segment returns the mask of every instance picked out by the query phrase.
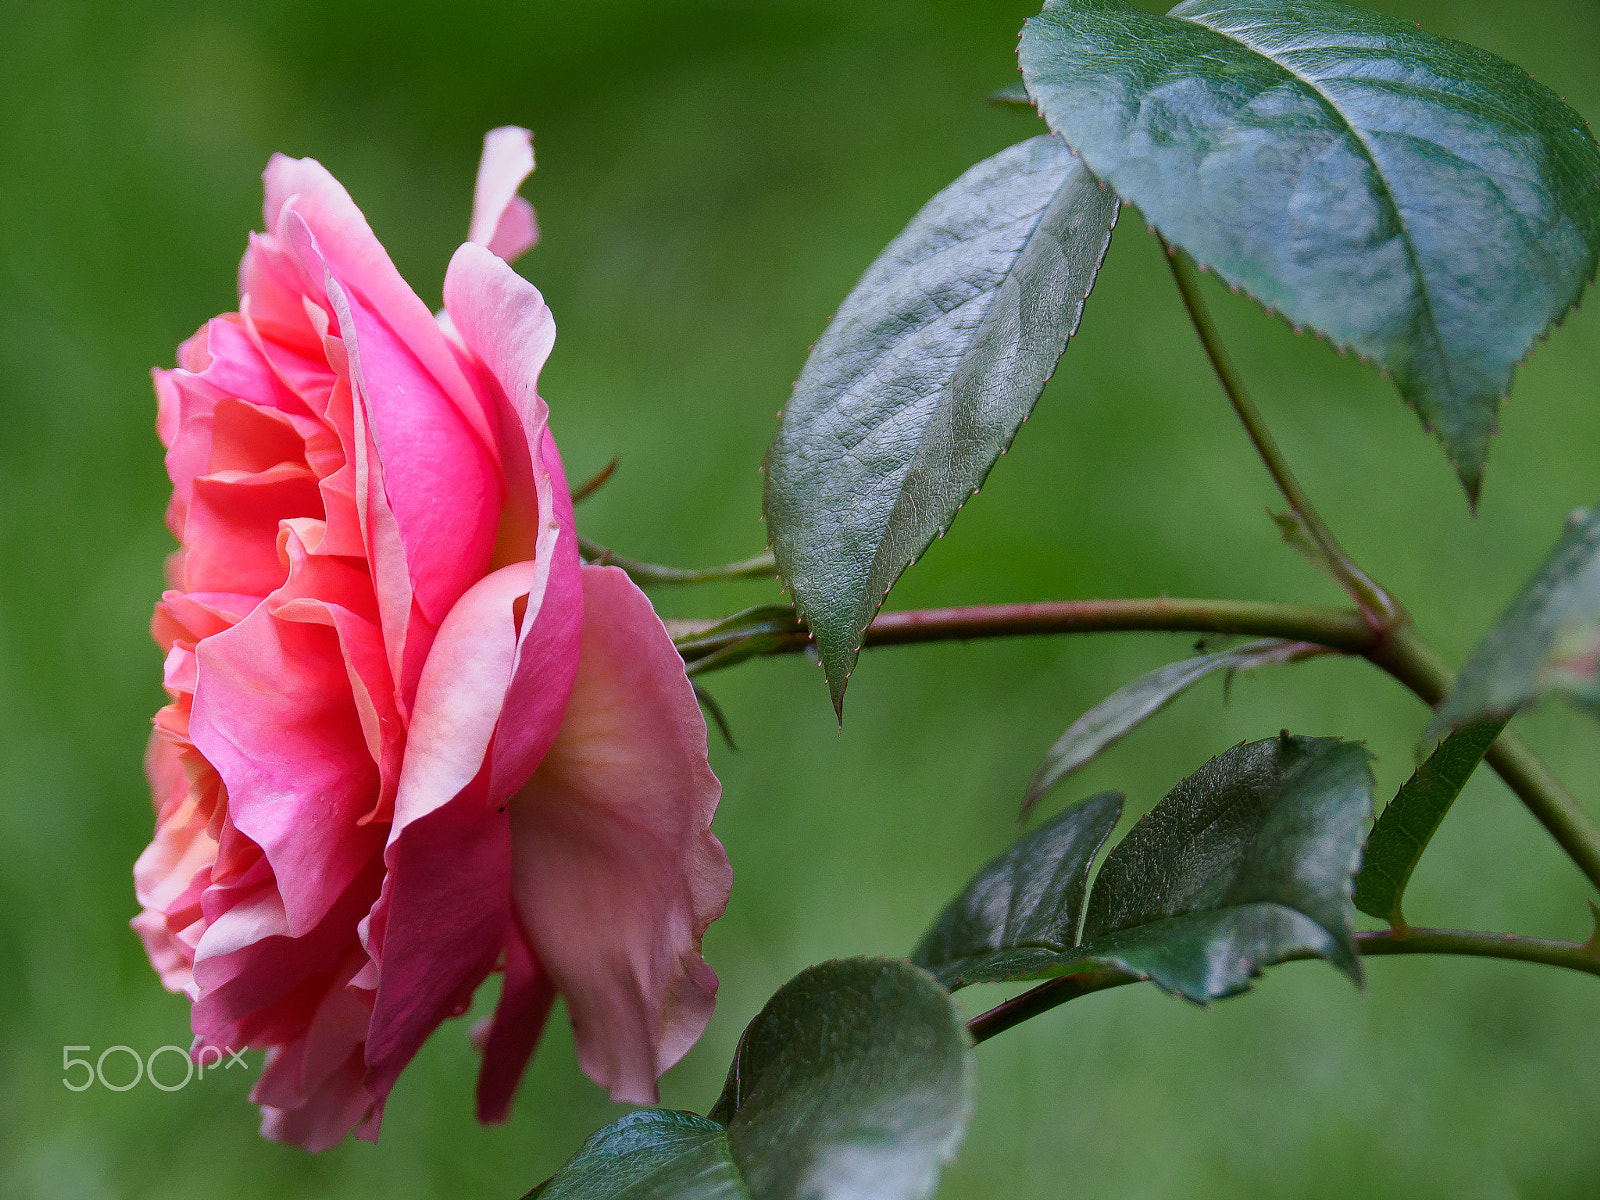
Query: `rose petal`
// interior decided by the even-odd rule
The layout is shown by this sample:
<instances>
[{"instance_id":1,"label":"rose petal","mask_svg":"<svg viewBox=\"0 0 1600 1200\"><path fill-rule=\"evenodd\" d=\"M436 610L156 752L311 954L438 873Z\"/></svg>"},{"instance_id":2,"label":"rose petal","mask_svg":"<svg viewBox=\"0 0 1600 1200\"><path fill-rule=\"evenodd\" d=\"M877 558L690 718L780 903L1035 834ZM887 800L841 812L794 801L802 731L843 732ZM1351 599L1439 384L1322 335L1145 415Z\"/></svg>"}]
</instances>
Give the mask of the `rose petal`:
<instances>
[{"instance_id":1,"label":"rose petal","mask_svg":"<svg viewBox=\"0 0 1600 1200\"><path fill-rule=\"evenodd\" d=\"M500 473L487 445L460 420L459 412L406 343L372 312L327 257L314 233L302 256L320 255L328 268L328 297L337 318L360 415L365 415L382 467L382 495L398 525L416 601L435 627L465 590L488 566L502 501ZM299 242L301 226L290 220L299 210L292 207L285 215Z\"/></svg>"},{"instance_id":2,"label":"rose petal","mask_svg":"<svg viewBox=\"0 0 1600 1200\"><path fill-rule=\"evenodd\" d=\"M275 231L290 197L300 197L294 207L308 223L334 273L348 288L353 288L437 380L487 446L494 446L493 429L428 308L404 281L349 194L321 164L310 158L296 160L275 154L264 173L265 196L264 215L267 230Z\"/></svg>"},{"instance_id":3,"label":"rose petal","mask_svg":"<svg viewBox=\"0 0 1600 1200\"><path fill-rule=\"evenodd\" d=\"M380 978L367 1050L366 1089L381 1100L386 1097L399 1074L442 1020L465 1011L474 990L493 969L503 946L508 912L506 897L509 875L509 829L505 813L487 803L481 783L409 824L407 836L389 846L384 858L390 868L370 926L369 949L380 962Z\"/></svg>"},{"instance_id":4,"label":"rose petal","mask_svg":"<svg viewBox=\"0 0 1600 1200\"><path fill-rule=\"evenodd\" d=\"M316 925L365 864L376 856L382 835L378 828L357 826L380 789L378 770L369 754L337 631L329 627L279 619L265 603L231 628L203 640L196 648L198 675L190 721L190 740L227 784L231 822L266 852L281 891L291 934L298 935ZM294 590L302 577L293 573L274 599L285 602L307 593Z\"/></svg>"},{"instance_id":5,"label":"rose petal","mask_svg":"<svg viewBox=\"0 0 1600 1200\"><path fill-rule=\"evenodd\" d=\"M220 1048L287 1044L304 1034L331 986L349 979L349 964L363 951L355 935L357 922L376 900L381 880L380 862L375 856L368 868L352 882L315 928L300 936L290 936L270 872L232 887L211 887L203 900L209 923L195 952L194 977L200 993L192 1011L192 1027L200 1043Z\"/></svg>"},{"instance_id":6,"label":"rose petal","mask_svg":"<svg viewBox=\"0 0 1600 1200\"><path fill-rule=\"evenodd\" d=\"M446 310L461 339L487 370L482 384L498 411L508 492L496 555L532 556L550 575L536 630L543 642L522 647L494 749L492 794L503 797L521 787L550 744L543 732L559 725L576 668L582 611L582 589L571 498L561 461L547 429L548 410L537 391L538 377L555 341L555 323L540 293L491 253L469 242L452 259L444 287Z\"/></svg>"},{"instance_id":7,"label":"rose petal","mask_svg":"<svg viewBox=\"0 0 1600 1200\"><path fill-rule=\"evenodd\" d=\"M483 1042L483 1059L476 1090L477 1115L481 1123L501 1123L508 1117L512 1097L538 1042L554 1001L554 983L536 960L524 934L511 915L501 995Z\"/></svg>"},{"instance_id":8,"label":"rose petal","mask_svg":"<svg viewBox=\"0 0 1600 1200\"><path fill-rule=\"evenodd\" d=\"M572 1015L580 1064L619 1101L655 1103L657 1078L694 1043L710 1018L717 979L700 955L700 935L724 909L732 878L725 854L709 828L721 789L706 760L706 727L677 651L644 594L616 567L583 567L585 616L579 672L561 732L531 780L512 802L513 900L518 917Z\"/></svg>"},{"instance_id":9,"label":"rose petal","mask_svg":"<svg viewBox=\"0 0 1600 1200\"><path fill-rule=\"evenodd\" d=\"M368 1088L381 1097L435 1026L463 1005L494 964L504 944L509 914L509 827L503 808L510 790L492 791L496 760L502 753L536 762L556 735L576 664L581 598L568 594L568 572L551 572L549 557L503 568L470 589L442 625L419 682L385 862L390 872L370 926L369 945L383 966L368 1053ZM534 702L517 701L515 725L504 716L518 686L539 688ZM544 668L523 670L525 660ZM559 532L551 530L547 551Z\"/></svg>"},{"instance_id":10,"label":"rose petal","mask_svg":"<svg viewBox=\"0 0 1600 1200\"><path fill-rule=\"evenodd\" d=\"M250 1100L262 1106L261 1133L267 1138L316 1152L335 1145L352 1131L374 1141L381 1121L381 1105L361 1086L365 1070L363 1047L371 1013L371 993L352 986L351 979L366 965L366 956L358 952L351 955L332 978L305 1031L298 1037L269 1051L264 1068L250 1093Z\"/></svg>"},{"instance_id":11,"label":"rose petal","mask_svg":"<svg viewBox=\"0 0 1600 1200\"><path fill-rule=\"evenodd\" d=\"M494 254L510 263L537 243L539 235L532 206L516 193L535 165L530 131L508 125L486 133L475 186L473 212L469 230L469 241L486 247Z\"/></svg>"},{"instance_id":12,"label":"rose petal","mask_svg":"<svg viewBox=\"0 0 1600 1200\"><path fill-rule=\"evenodd\" d=\"M550 525L573 529L570 498L548 431L548 410L538 391L538 377L554 345L556 326L540 292L485 248L470 242L459 247L447 271L444 288L445 311L465 345L481 364L479 385L494 408L500 433L502 470L507 485L495 555L497 563L533 558L539 538Z\"/></svg>"}]
</instances>

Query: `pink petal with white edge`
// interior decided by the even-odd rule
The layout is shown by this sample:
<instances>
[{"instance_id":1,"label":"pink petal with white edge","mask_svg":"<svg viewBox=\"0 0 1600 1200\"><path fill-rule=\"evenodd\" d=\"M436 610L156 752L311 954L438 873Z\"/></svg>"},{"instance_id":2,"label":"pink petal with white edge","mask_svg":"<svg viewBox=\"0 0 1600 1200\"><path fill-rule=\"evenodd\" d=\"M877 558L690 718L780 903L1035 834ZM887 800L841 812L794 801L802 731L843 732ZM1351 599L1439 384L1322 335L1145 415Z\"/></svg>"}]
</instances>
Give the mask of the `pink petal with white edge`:
<instances>
[{"instance_id":1,"label":"pink petal with white edge","mask_svg":"<svg viewBox=\"0 0 1600 1200\"><path fill-rule=\"evenodd\" d=\"M306 269L323 273L328 299L337 319L352 386L356 394L358 431L363 416L381 462L381 499L398 525L416 601L435 627L471 582L481 577L489 562L502 500L502 483L490 446L471 430L410 345L403 341L363 302L359 290L342 276L309 222L301 218L298 199L283 213L283 222ZM369 481L365 490L369 510L379 499ZM429 328L442 343L443 335L430 317Z\"/></svg>"},{"instance_id":2,"label":"pink petal with white edge","mask_svg":"<svg viewBox=\"0 0 1600 1200\"><path fill-rule=\"evenodd\" d=\"M475 186L473 211L468 241L484 246L507 262L513 261L537 243L539 235L533 207L516 192L535 166L531 131L508 125L486 133Z\"/></svg>"},{"instance_id":3,"label":"pink petal with white edge","mask_svg":"<svg viewBox=\"0 0 1600 1200\"><path fill-rule=\"evenodd\" d=\"M553 347L557 331L554 320L539 291L488 250L469 241L458 248L448 268L443 291L446 315L466 349L477 359L479 388L495 412L502 450L500 465L507 490L495 552L496 563L534 558L539 540L550 527L573 528L570 498L548 430L548 409L538 392L538 377Z\"/></svg>"},{"instance_id":4,"label":"pink petal with white edge","mask_svg":"<svg viewBox=\"0 0 1600 1200\"><path fill-rule=\"evenodd\" d=\"M560 734L531 780L512 802L513 900L519 920L572 1015L580 1064L616 1101L655 1103L657 1078L697 1041L712 1013L718 980L699 952L703 931L724 910L732 879L726 855L709 828L722 788L707 763L706 728L680 657L648 600L619 568L585 566L583 573L585 618L578 676Z\"/></svg>"},{"instance_id":5,"label":"pink petal with white edge","mask_svg":"<svg viewBox=\"0 0 1600 1200\"><path fill-rule=\"evenodd\" d=\"M506 566L472 588L449 614L433 645L419 685L385 860L389 872L369 929L369 946L383 966L368 1053L368 1088L381 1098L437 1023L459 1010L491 969L504 946L509 919L509 822L504 810L511 788L496 792L490 784L502 742L508 755L537 761L555 738L576 668L581 600L574 587L578 571L551 571L549 543L544 560ZM542 704L516 704L520 720L514 727L505 719L515 686L528 679L543 689ZM522 670L523 660L543 664L543 672Z\"/></svg>"},{"instance_id":6,"label":"pink petal with white edge","mask_svg":"<svg viewBox=\"0 0 1600 1200\"><path fill-rule=\"evenodd\" d=\"M542 732L559 726L575 672L583 609L572 502L561 461L547 427L548 409L537 392L538 377L555 341L555 323L539 291L485 249L468 242L457 251L447 273L444 290L446 310L461 339L487 371L480 384L495 405L500 425L507 498L497 544L497 556L533 557L541 571L548 572L539 622L525 629L494 750L490 791L499 798L520 789L550 744ZM541 644L526 644L536 630Z\"/></svg>"},{"instance_id":7,"label":"pink petal with white edge","mask_svg":"<svg viewBox=\"0 0 1600 1200\"><path fill-rule=\"evenodd\" d=\"M280 216L291 197L300 197L294 206L308 224L333 271L346 287L353 288L417 357L450 396L489 448L495 446L488 420L428 308L402 278L350 195L318 161L274 155L264 173L265 196L264 209L265 228L278 233Z\"/></svg>"}]
</instances>

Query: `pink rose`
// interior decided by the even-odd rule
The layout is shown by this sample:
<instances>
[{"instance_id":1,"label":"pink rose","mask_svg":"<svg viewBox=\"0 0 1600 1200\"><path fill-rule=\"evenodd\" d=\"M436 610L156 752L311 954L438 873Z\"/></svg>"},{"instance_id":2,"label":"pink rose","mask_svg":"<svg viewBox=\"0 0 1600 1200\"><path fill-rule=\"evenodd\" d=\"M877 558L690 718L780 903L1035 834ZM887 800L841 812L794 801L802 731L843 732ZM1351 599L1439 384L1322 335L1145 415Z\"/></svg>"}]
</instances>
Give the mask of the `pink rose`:
<instances>
[{"instance_id":1,"label":"pink rose","mask_svg":"<svg viewBox=\"0 0 1600 1200\"><path fill-rule=\"evenodd\" d=\"M157 814L155 838L136 863L137 930L166 987L190 996L196 1047L265 1047L266 1065L254 1091L265 1136L320 1150L353 1131L372 1140L396 1077L441 1020L461 1013L489 973L504 970L503 992L486 1033L476 1102L481 1120L502 1120L557 992L567 999L583 1069L620 1101L654 1102L657 1079L703 1032L718 982L699 952L702 932L724 909L732 875L709 825L721 791L706 759L706 728L677 652L646 598L618 568L580 565L567 484L536 383L556 332L540 293L505 264L536 240L532 208L515 194L534 164L529 133L508 127L486 136L469 237L451 260L438 320L401 278L346 191L314 160L273 157L265 173L265 234L252 236L240 268L240 310L213 319L178 350L179 368L154 371L160 433L174 490L167 521L180 542L153 622L171 702L157 714L147 760Z\"/></svg>"}]
</instances>

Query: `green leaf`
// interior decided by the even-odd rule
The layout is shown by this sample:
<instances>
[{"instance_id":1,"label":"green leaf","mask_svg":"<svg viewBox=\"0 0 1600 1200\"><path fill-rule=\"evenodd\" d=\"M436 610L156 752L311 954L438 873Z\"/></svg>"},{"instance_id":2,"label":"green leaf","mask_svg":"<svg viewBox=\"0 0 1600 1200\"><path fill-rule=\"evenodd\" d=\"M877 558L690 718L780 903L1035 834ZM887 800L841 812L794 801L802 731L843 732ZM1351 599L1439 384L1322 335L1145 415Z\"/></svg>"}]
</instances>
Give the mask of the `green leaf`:
<instances>
[{"instance_id":1,"label":"green leaf","mask_svg":"<svg viewBox=\"0 0 1600 1200\"><path fill-rule=\"evenodd\" d=\"M960 1011L928 974L901 960L857 958L812 967L784 985L744 1032L724 1090L709 1118L665 1110L635 1112L595 1134L560 1171L531 1195L548 1200L917 1200L933 1193L941 1167L956 1153L971 1115L976 1082L975 1061Z\"/></svg>"},{"instance_id":2,"label":"green leaf","mask_svg":"<svg viewBox=\"0 0 1600 1200\"><path fill-rule=\"evenodd\" d=\"M1574 305L1600 259L1600 151L1578 114L1516 66L1475 47L1426 33L1412 23L1328 0L1188 0L1161 17L1117 0L1052 0L1024 27L1019 53L1026 86L1048 124L1164 236L1228 282L1288 318L1377 363L1439 438L1471 496L1476 497L1499 402L1533 342Z\"/></svg>"},{"instance_id":3,"label":"green leaf","mask_svg":"<svg viewBox=\"0 0 1600 1200\"><path fill-rule=\"evenodd\" d=\"M1076 945L1093 859L1120 817L1123 796L1107 791L1075 804L1020 839L982 868L961 894L949 904L913 952L912 961L934 973L946 987L957 988L977 979L1009 978L1027 974L1036 963L1058 957Z\"/></svg>"},{"instance_id":4,"label":"green leaf","mask_svg":"<svg viewBox=\"0 0 1600 1200\"><path fill-rule=\"evenodd\" d=\"M1079 717L1050 749L1029 783L1024 813L1055 786L1172 702L1181 692L1218 670L1231 672L1299 660L1324 652L1306 643L1271 640L1260 640L1164 666L1131 682Z\"/></svg>"},{"instance_id":5,"label":"green leaf","mask_svg":"<svg viewBox=\"0 0 1600 1200\"><path fill-rule=\"evenodd\" d=\"M1405 929L1400 903L1409 878L1444 817L1506 722L1498 719L1467 727L1449 736L1412 775L1382 812L1367 840L1362 867L1355 880L1354 905L1363 912Z\"/></svg>"},{"instance_id":6,"label":"green leaf","mask_svg":"<svg viewBox=\"0 0 1600 1200\"><path fill-rule=\"evenodd\" d=\"M1199 1002L1240 992L1269 964L1308 954L1325 958L1359 982L1362 968L1353 940L1351 881L1360 863L1362 837L1371 815L1373 782L1368 751L1357 743L1284 735L1230 749L1180 784L1115 846L1096 879L1085 916L1081 956L1149 978L1163 988Z\"/></svg>"},{"instance_id":7,"label":"green leaf","mask_svg":"<svg viewBox=\"0 0 1600 1200\"><path fill-rule=\"evenodd\" d=\"M837 711L865 629L900 573L947 527L1026 419L1074 330L1107 248L1119 203L1057 139L1047 135L1018 144L972 168L928 203L864 274L810 354L766 460L765 513L778 565L815 637Z\"/></svg>"},{"instance_id":8,"label":"green leaf","mask_svg":"<svg viewBox=\"0 0 1600 1200\"><path fill-rule=\"evenodd\" d=\"M592 1200L601 1196L613 1200L666 1200L689 1196L699 1200L746 1200L748 1195L729 1156L726 1130L721 1124L695 1114L651 1108L629 1114L591 1136L577 1154L549 1180L535 1189L524 1200Z\"/></svg>"},{"instance_id":9,"label":"green leaf","mask_svg":"<svg viewBox=\"0 0 1600 1200\"><path fill-rule=\"evenodd\" d=\"M1544 694L1553 692L1600 716L1600 505L1570 513L1564 534L1547 559L1471 655L1422 736L1425 744L1446 732L1486 719L1506 719Z\"/></svg>"},{"instance_id":10,"label":"green leaf","mask_svg":"<svg viewBox=\"0 0 1600 1200\"><path fill-rule=\"evenodd\" d=\"M1123 970L1200 1004L1244 990L1265 967L1291 958L1324 957L1359 983L1362 969L1354 944L1350 892L1372 803L1370 755L1357 743L1286 735L1232 748L1178 785L1112 849L1093 884L1078 945L1068 950L1001 939L988 957L968 957L957 970L938 964L954 985L1057 977L1099 966ZM1059 872L1054 880L1015 878L1009 885L1041 909L1050 905L1052 887L1068 891L1063 904L1073 904L1071 876Z\"/></svg>"},{"instance_id":11,"label":"green leaf","mask_svg":"<svg viewBox=\"0 0 1600 1200\"><path fill-rule=\"evenodd\" d=\"M807 632L790 605L758 605L714 622L676 622L668 624L675 646L685 660L690 677L714 669L720 669L772 651L792 639L805 637Z\"/></svg>"}]
</instances>

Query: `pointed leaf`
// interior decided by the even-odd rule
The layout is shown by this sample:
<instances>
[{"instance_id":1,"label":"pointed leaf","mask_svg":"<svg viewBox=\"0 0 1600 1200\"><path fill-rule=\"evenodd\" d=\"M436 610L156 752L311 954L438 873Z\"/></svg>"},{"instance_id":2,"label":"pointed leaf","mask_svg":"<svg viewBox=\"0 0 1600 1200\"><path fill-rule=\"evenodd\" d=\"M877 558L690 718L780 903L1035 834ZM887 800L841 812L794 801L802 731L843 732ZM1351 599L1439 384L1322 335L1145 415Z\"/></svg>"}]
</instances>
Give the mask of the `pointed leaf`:
<instances>
[{"instance_id":1,"label":"pointed leaf","mask_svg":"<svg viewBox=\"0 0 1600 1200\"><path fill-rule=\"evenodd\" d=\"M725 1128L715 1121L689 1113L655 1108L631 1113L591 1136L577 1154L552 1177L524 1200L591 1200L594 1196L628 1200L676 1200L693 1196L696 1200L746 1200L749 1196L728 1154Z\"/></svg>"},{"instance_id":2,"label":"pointed leaf","mask_svg":"<svg viewBox=\"0 0 1600 1200\"><path fill-rule=\"evenodd\" d=\"M1098 966L1124 970L1201 1004L1242 991L1267 966L1292 958L1323 957L1360 982L1360 962L1354 945L1350 891L1372 802L1370 756L1363 747L1336 739L1284 736L1234 747L1179 784L1111 851L1093 884L1078 945L1066 951L1022 946L1009 955L965 960L951 985L1054 978Z\"/></svg>"},{"instance_id":3,"label":"pointed leaf","mask_svg":"<svg viewBox=\"0 0 1600 1200\"><path fill-rule=\"evenodd\" d=\"M1503 719L1551 691L1600 716L1600 505L1570 514L1564 534L1542 566L1470 656L1423 736L1423 742L1486 718Z\"/></svg>"},{"instance_id":4,"label":"pointed leaf","mask_svg":"<svg viewBox=\"0 0 1600 1200\"><path fill-rule=\"evenodd\" d=\"M1052 0L1024 28L1019 53L1026 86L1048 124L1172 243L1297 326L1306 325L1390 372L1404 397L1437 434L1472 497L1477 493L1500 398L1535 339L1574 305L1600 258L1600 152L1579 115L1525 72L1484 50L1424 32L1413 23L1327 0L1188 0L1161 17L1118 0Z\"/></svg>"},{"instance_id":5,"label":"pointed leaf","mask_svg":"<svg viewBox=\"0 0 1600 1200\"><path fill-rule=\"evenodd\" d=\"M1506 722L1496 720L1466 727L1448 737L1414 773L1385 808L1368 837L1362 867L1355 880L1354 903L1359 910L1404 929L1401 900L1410 877L1442 820Z\"/></svg>"},{"instance_id":6,"label":"pointed leaf","mask_svg":"<svg viewBox=\"0 0 1600 1200\"><path fill-rule=\"evenodd\" d=\"M902 960L858 958L813 966L783 986L745 1031L722 1095L709 1118L663 1109L632 1113L594 1135L557 1174L530 1194L544 1200L838 1200L921 1200L933 1192L942 1166L955 1155L971 1115L976 1078L971 1044L957 1007L929 975Z\"/></svg>"},{"instance_id":7,"label":"pointed leaf","mask_svg":"<svg viewBox=\"0 0 1600 1200\"><path fill-rule=\"evenodd\" d=\"M1179 785L1113 848L1095 882L1085 917L1081 955L1147 977L1166 989L1200 1002L1242 991L1267 965L1306 953L1326 958L1359 982L1362 972L1353 940L1352 879L1359 865L1362 835L1371 816L1373 779L1365 747L1336 739L1284 736L1230 749Z\"/></svg>"},{"instance_id":8,"label":"pointed leaf","mask_svg":"<svg viewBox=\"0 0 1600 1200\"><path fill-rule=\"evenodd\" d=\"M1320 648L1305 643L1276 640L1260 640L1164 666L1133 681L1078 718L1052 747L1030 781L1024 812L1055 786L1172 702L1178 695L1213 672L1246 670L1261 666L1293 662L1325 652Z\"/></svg>"},{"instance_id":9,"label":"pointed leaf","mask_svg":"<svg viewBox=\"0 0 1600 1200\"><path fill-rule=\"evenodd\" d=\"M926 205L861 278L814 349L791 396L766 463L765 512L778 566L816 640L837 710L865 630L897 577L945 528L981 483L1031 410L1075 328L1109 242L1118 203L1054 137L1042 136L1016 145L972 168Z\"/></svg>"},{"instance_id":10,"label":"pointed leaf","mask_svg":"<svg viewBox=\"0 0 1600 1200\"><path fill-rule=\"evenodd\" d=\"M1123 795L1108 791L1077 803L1020 839L984 867L957 898L950 903L913 952L912 961L930 971L948 988L963 986L969 973L975 978L1013 977L1041 958L1051 959L1069 951L1076 943L1093 859L1120 817Z\"/></svg>"}]
</instances>

